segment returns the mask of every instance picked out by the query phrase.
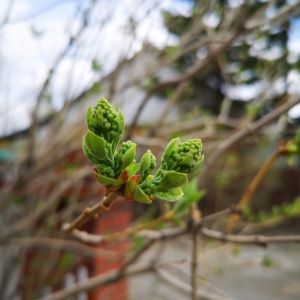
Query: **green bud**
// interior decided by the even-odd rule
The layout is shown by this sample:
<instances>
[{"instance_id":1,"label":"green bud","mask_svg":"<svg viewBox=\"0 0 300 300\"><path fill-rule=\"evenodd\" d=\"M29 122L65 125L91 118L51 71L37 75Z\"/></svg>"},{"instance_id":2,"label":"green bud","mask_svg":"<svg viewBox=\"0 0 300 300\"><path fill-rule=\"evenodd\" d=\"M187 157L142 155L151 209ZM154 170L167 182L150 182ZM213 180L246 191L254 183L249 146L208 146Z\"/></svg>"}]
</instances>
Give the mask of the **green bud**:
<instances>
[{"instance_id":1,"label":"green bud","mask_svg":"<svg viewBox=\"0 0 300 300\"><path fill-rule=\"evenodd\" d=\"M179 138L172 140L169 144L162 158L162 162L161 169L164 170L171 170L176 171L182 173L191 173L197 170L203 163L205 157L201 153L202 147L202 143L200 139L195 139L184 142L177 145L176 144L179 140Z\"/></svg>"},{"instance_id":2,"label":"green bud","mask_svg":"<svg viewBox=\"0 0 300 300\"><path fill-rule=\"evenodd\" d=\"M97 136L102 137L106 141L112 145L112 153L114 153L118 143L120 140L124 130L124 119L123 114L120 110L117 112L114 106L110 104L105 98L101 98L96 105L93 112L92 106L89 107L86 114L86 120L89 130L96 134Z\"/></svg>"},{"instance_id":3,"label":"green bud","mask_svg":"<svg viewBox=\"0 0 300 300\"><path fill-rule=\"evenodd\" d=\"M150 150L146 150L148 151L142 156L140 163L140 167L141 181L145 181L152 171L156 166L156 159L154 155L152 154Z\"/></svg>"},{"instance_id":4,"label":"green bud","mask_svg":"<svg viewBox=\"0 0 300 300\"><path fill-rule=\"evenodd\" d=\"M149 181L146 181L142 182L139 186L142 191L149 197L153 195L157 190L157 189L156 185Z\"/></svg>"},{"instance_id":5,"label":"green bud","mask_svg":"<svg viewBox=\"0 0 300 300\"><path fill-rule=\"evenodd\" d=\"M126 168L134 162L134 160L136 153L136 144L131 142L132 141L126 141L128 142L123 142L117 153L116 153L114 158L115 162L115 168L116 176L124 169Z\"/></svg>"},{"instance_id":6,"label":"green bud","mask_svg":"<svg viewBox=\"0 0 300 300\"><path fill-rule=\"evenodd\" d=\"M113 178L114 178L114 173L113 169L109 166L101 164L98 164L97 167L97 172L102 175L106 177Z\"/></svg>"}]
</instances>

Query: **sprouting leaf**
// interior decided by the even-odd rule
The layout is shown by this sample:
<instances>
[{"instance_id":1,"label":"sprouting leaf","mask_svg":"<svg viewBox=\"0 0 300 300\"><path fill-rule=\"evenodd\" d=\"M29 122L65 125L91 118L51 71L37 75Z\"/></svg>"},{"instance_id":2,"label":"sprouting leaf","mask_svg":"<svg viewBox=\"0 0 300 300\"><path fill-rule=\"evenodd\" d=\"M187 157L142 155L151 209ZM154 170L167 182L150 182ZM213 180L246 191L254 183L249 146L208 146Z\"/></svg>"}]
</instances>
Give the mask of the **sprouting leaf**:
<instances>
[{"instance_id":1,"label":"sprouting leaf","mask_svg":"<svg viewBox=\"0 0 300 300\"><path fill-rule=\"evenodd\" d=\"M153 154L152 154L150 150L147 150L147 151L142 157L140 161L140 167L141 181L145 181L151 172L155 167L156 166L155 162L155 158Z\"/></svg>"},{"instance_id":2,"label":"sprouting leaf","mask_svg":"<svg viewBox=\"0 0 300 300\"><path fill-rule=\"evenodd\" d=\"M141 188L137 185L133 193L134 197L134 200L138 202L149 204L152 203L151 199L143 192Z\"/></svg>"},{"instance_id":3,"label":"sprouting leaf","mask_svg":"<svg viewBox=\"0 0 300 300\"><path fill-rule=\"evenodd\" d=\"M86 114L86 122L89 129L91 130L93 125L93 110L92 106L89 106L87 111Z\"/></svg>"},{"instance_id":4,"label":"sprouting leaf","mask_svg":"<svg viewBox=\"0 0 300 300\"><path fill-rule=\"evenodd\" d=\"M101 65L95 57L93 60L92 58L91 66L93 71L98 72L100 72L102 70L102 66Z\"/></svg>"},{"instance_id":5,"label":"sprouting leaf","mask_svg":"<svg viewBox=\"0 0 300 300\"><path fill-rule=\"evenodd\" d=\"M100 162L96 157L91 154L91 153L85 145L83 142L82 149L83 147L83 151L86 157L92 162L97 165L97 164L101 163Z\"/></svg>"},{"instance_id":6,"label":"sprouting leaf","mask_svg":"<svg viewBox=\"0 0 300 300\"><path fill-rule=\"evenodd\" d=\"M124 169L131 164L134 160L136 153L136 144L132 143L132 145L125 153L122 158L122 165L121 169L123 170Z\"/></svg>"},{"instance_id":7,"label":"sprouting leaf","mask_svg":"<svg viewBox=\"0 0 300 300\"><path fill-rule=\"evenodd\" d=\"M114 185L116 185L117 181L116 179L110 178L97 173L95 173L96 175L97 180L102 184L105 186Z\"/></svg>"},{"instance_id":8,"label":"sprouting leaf","mask_svg":"<svg viewBox=\"0 0 300 300\"><path fill-rule=\"evenodd\" d=\"M177 187L181 187L187 184L188 182L187 174L174 171L165 171L163 174L163 176L160 182L160 185L165 189L171 189Z\"/></svg>"},{"instance_id":9,"label":"sprouting leaf","mask_svg":"<svg viewBox=\"0 0 300 300\"><path fill-rule=\"evenodd\" d=\"M96 135L96 134L89 130L84 136L83 141L84 146L89 152L89 153L99 161L109 161L111 160L108 155L106 145L106 141L101 137Z\"/></svg>"},{"instance_id":10,"label":"sprouting leaf","mask_svg":"<svg viewBox=\"0 0 300 300\"><path fill-rule=\"evenodd\" d=\"M181 216L187 214L192 204L198 202L203 198L205 194L204 190L199 191L197 187L197 179L195 178L187 185L183 188L184 196L176 203L174 207L174 211L177 216Z\"/></svg>"},{"instance_id":11,"label":"sprouting leaf","mask_svg":"<svg viewBox=\"0 0 300 300\"><path fill-rule=\"evenodd\" d=\"M130 165L126 167L127 173L128 171L128 176L131 176L135 174L139 171L140 168L140 164L138 162L137 164L133 161Z\"/></svg>"},{"instance_id":12,"label":"sprouting leaf","mask_svg":"<svg viewBox=\"0 0 300 300\"><path fill-rule=\"evenodd\" d=\"M166 148L162 157L163 159L167 159L171 153L172 151L176 146L176 145L180 140L180 138L178 137L173 139L168 143L168 144Z\"/></svg>"},{"instance_id":13,"label":"sprouting leaf","mask_svg":"<svg viewBox=\"0 0 300 300\"><path fill-rule=\"evenodd\" d=\"M154 193L154 196L161 200L169 202L175 202L179 200L183 195L183 192L181 188L179 187L164 191L161 191Z\"/></svg>"}]
</instances>

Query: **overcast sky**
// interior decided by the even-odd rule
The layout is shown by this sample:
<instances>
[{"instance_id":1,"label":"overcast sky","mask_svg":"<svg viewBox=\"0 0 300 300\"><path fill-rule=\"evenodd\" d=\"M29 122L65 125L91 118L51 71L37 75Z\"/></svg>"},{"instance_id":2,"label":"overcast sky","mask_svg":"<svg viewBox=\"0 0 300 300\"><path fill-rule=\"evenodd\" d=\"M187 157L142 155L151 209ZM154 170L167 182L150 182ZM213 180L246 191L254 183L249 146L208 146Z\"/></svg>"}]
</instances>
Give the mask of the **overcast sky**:
<instances>
[{"instance_id":1,"label":"overcast sky","mask_svg":"<svg viewBox=\"0 0 300 300\"><path fill-rule=\"evenodd\" d=\"M0 0L0 55L0 136L25 128L30 124L29 114L34 105L39 88L45 79L50 67L66 46L70 35L75 35L82 24L82 16L84 12L90 5L90 0ZM162 19L160 13L161 8L167 9L185 14L189 14L190 8L189 1L175 1L167 0L163 1L125 0L101 0L92 13L89 26L78 42L78 46L64 58L58 68L51 86L51 107L57 109L61 108L64 99L73 96L88 86L99 74L91 69L91 60L96 57L102 65L102 74L107 74L113 67L122 53L134 54L141 49L143 40L147 39L159 47L174 41L162 24ZM298 21L292 27L289 45L291 50L298 55L300 51L300 26ZM128 28L128 18L133 15L139 24L136 34L136 38L133 43ZM297 82L292 87L299 92L299 74L295 73L290 75L290 83ZM230 92L241 94L241 90L236 91L233 87ZM253 87L254 93L263 87ZM9 18L5 19L8 11L10 11ZM244 93L249 94L249 90Z\"/></svg>"}]
</instances>

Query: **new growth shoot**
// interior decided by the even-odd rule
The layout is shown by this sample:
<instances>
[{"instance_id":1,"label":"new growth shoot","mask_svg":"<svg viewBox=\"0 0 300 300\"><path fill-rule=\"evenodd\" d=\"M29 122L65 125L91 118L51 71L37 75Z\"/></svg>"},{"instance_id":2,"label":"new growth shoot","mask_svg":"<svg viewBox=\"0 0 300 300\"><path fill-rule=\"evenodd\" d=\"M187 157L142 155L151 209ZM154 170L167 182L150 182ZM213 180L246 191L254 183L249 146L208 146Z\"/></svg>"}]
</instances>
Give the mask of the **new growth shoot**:
<instances>
[{"instance_id":1,"label":"new growth shoot","mask_svg":"<svg viewBox=\"0 0 300 300\"><path fill-rule=\"evenodd\" d=\"M151 172L156 168L156 158L149 149L141 158L140 163L136 163L136 144L130 141L124 142L118 147L124 131L124 119L122 111L116 111L115 107L105 99L101 97L94 109L91 105L86 112L86 120L88 127L88 132L84 135L83 142L83 150L86 157L95 164L94 173L98 181L106 187L108 194L112 192L117 192L129 200L133 200L144 203L150 204L154 198L170 202L179 200L183 195L182 187L188 183L188 179L187 175L196 171L200 168L204 161L204 157L201 153L202 149L202 143L200 139L194 139L181 143L179 138L172 139L167 146L161 159L161 163L156 173L151 176Z\"/></svg>"}]
</instances>

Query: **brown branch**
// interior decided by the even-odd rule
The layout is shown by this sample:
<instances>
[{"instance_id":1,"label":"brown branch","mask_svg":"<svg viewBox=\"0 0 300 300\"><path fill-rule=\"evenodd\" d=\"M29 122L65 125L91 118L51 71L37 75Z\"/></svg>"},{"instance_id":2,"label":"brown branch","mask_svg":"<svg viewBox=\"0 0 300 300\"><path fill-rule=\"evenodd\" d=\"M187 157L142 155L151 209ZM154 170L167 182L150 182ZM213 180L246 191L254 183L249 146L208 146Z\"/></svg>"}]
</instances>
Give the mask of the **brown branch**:
<instances>
[{"instance_id":1,"label":"brown branch","mask_svg":"<svg viewBox=\"0 0 300 300\"><path fill-rule=\"evenodd\" d=\"M165 214L153 220L143 224L140 224L134 227L128 228L126 230L108 235L105 236L90 234L84 231L76 230L76 223L72 228L66 227L70 224L65 224L63 228L65 232L72 232L72 235L78 239L85 242L96 244L104 242L111 242L117 240L134 235L140 231L153 227L161 222L173 221L174 217L174 211L170 211ZM77 219L83 220L82 219L85 215L82 213ZM95 207L100 205L98 203ZM90 215L93 217L93 214Z\"/></svg>"},{"instance_id":2,"label":"brown branch","mask_svg":"<svg viewBox=\"0 0 300 300\"><path fill-rule=\"evenodd\" d=\"M70 240L64 240L55 238L41 237L27 237L25 238L18 238L12 239L1 245L0 247L9 247L7 248L15 247L19 248L20 247L25 248L36 247L53 249L58 250L65 250L72 251L80 255L94 257L100 256L104 257L109 260L117 260L124 257L125 255L119 252L111 250L97 248L88 246L78 242Z\"/></svg>"},{"instance_id":3,"label":"brown branch","mask_svg":"<svg viewBox=\"0 0 300 300\"><path fill-rule=\"evenodd\" d=\"M212 166L218 159L221 155L239 142L243 139L250 134L256 133L258 131L263 127L271 122L300 102L300 97L292 97L291 100L280 106L262 118L255 122L251 124L245 128L239 130L230 136L230 137L220 144L219 148L209 155L205 163L202 167L202 174L205 174L207 179L207 174ZM204 176L201 176L203 183L204 181Z\"/></svg>"},{"instance_id":4,"label":"brown branch","mask_svg":"<svg viewBox=\"0 0 300 300\"><path fill-rule=\"evenodd\" d=\"M150 132L150 137L156 136L157 131L160 131L160 129L164 124L172 107L173 106L174 106L181 96L184 91L188 85L188 81L182 81L177 87L175 91L171 97L168 101L164 109L160 118L156 123L155 128L154 126Z\"/></svg>"},{"instance_id":5,"label":"brown branch","mask_svg":"<svg viewBox=\"0 0 300 300\"><path fill-rule=\"evenodd\" d=\"M193 300L197 300L198 296L197 297L198 292L197 283L198 261L198 230L201 223L201 213L196 204L194 203L192 206L191 210L191 214L192 228L191 227L192 235L192 243L191 264L191 285L192 289L191 294L191 299Z\"/></svg>"},{"instance_id":6,"label":"brown branch","mask_svg":"<svg viewBox=\"0 0 300 300\"><path fill-rule=\"evenodd\" d=\"M243 210L248 204L253 194L273 164L277 159L278 158L283 155L287 155L289 152L288 147L287 149L286 144L283 140L282 142L280 142L276 151L271 156L262 166L246 189L244 193L237 206L239 210ZM235 224L239 221L240 217L240 215L232 215L230 219L229 220L226 231L229 232L234 228Z\"/></svg>"},{"instance_id":7,"label":"brown branch","mask_svg":"<svg viewBox=\"0 0 300 300\"><path fill-rule=\"evenodd\" d=\"M153 264L141 264L143 265L133 266L121 272L115 269L99 275L93 277L83 282L80 282L73 286L66 289L61 290L51 294L45 297L40 298L37 300L62 300L66 299L71 296L76 295L83 291L89 291L95 289L95 288L106 284L110 284L118 281L123 278L148 272L153 270L154 266Z\"/></svg>"},{"instance_id":8,"label":"brown branch","mask_svg":"<svg viewBox=\"0 0 300 300\"><path fill-rule=\"evenodd\" d=\"M39 218L43 215L48 213L60 200L60 196L71 186L76 183L91 172L90 170L90 166L84 167L80 169L72 175L72 177L66 180L59 185L53 192L42 207L40 207L29 215L20 220L10 228L0 237L0 241L6 240L14 236L14 235L27 229L36 222L38 218Z\"/></svg>"},{"instance_id":9,"label":"brown branch","mask_svg":"<svg viewBox=\"0 0 300 300\"><path fill-rule=\"evenodd\" d=\"M158 275L164 280L176 288L180 290L190 294L192 291L192 287L181 280L180 280L173 276L168 272L164 270L161 268L156 268L155 270ZM211 292L201 290L197 290L198 295L196 299L207 300L229 300L229 298L210 293Z\"/></svg>"},{"instance_id":10,"label":"brown branch","mask_svg":"<svg viewBox=\"0 0 300 300\"><path fill-rule=\"evenodd\" d=\"M248 30L252 30L256 28L257 27L262 26L268 23L270 24L275 22L279 19L281 19L286 20L293 11L299 7L300 2L299 0L294 3L290 5L285 5L278 10L277 14L276 14L270 18L262 17L251 19L245 23L245 28Z\"/></svg>"},{"instance_id":11,"label":"brown branch","mask_svg":"<svg viewBox=\"0 0 300 300\"><path fill-rule=\"evenodd\" d=\"M254 244L261 244L264 246L269 243L279 243L296 242L300 242L300 235L282 236L274 236L252 235L236 235L226 234L221 232L215 231L204 227L201 229L201 233L206 236L212 238L220 240L227 242L239 243Z\"/></svg>"},{"instance_id":12,"label":"brown branch","mask_svg":"<svg viewBox=\"0 0 300 300\"><path fill-rule=\"evenodd\" d=\"M197 237L198 237L197 233L197 229L195 227L192 232L192 250L191 257L192 255L191 264L191 285L192 289L191 294L191 298L192 300L196 300L198 298L197 293L198 288L197 287L197 274L198 260L197 262L198 254L198 241Z\"/></svg>"},{"instance_id":13,"label":"brown branch","mask_svg":"<svg viewBox=\"0 0 300 300\"><path fill-rule=\"evenodd\" d=\"M205 58L194 65L187 73L175 78L162 82L158 84L148 91L142 100L140 105L137 110L133 118L133 120L128 133L126 139L130 139L131 135L136 127L139 117L151 96L152 96L158 91L171 85L175 85L186 81L191 79L205 67L217 56L221 53L241 34L242 30L243 29L239 29L225 42L215 50L210 52Z\"/></svg>"},{"instance_id":14,"label":"brown branch","mask_svg":"<svg viewBox=\"0 0 300 300\"><path fill-rule=\"evenodd\" d=\"M135 253L124 263L120 269L121 274L125 270L131 265L135 263L147 250L151 248L151 246L157 241L155 240L151 239L149 240L143 244L143 246Z\"/></svg>"},{"instance_id":15,"label":"brown branch","mask_svg":"<svg viewBox=\"0 0 300 300\"><path fill-rule=\"evenodd\" d=\"M48 87L50 82L52 79L54 72L59 65L63 59L68 53L74 44L79 38L82 34L84 30L88 25L86 18L88 14L84 13L82 24L75 36L70 36L68 42L66 46L56 59L53 64L49 70L47 75L42 85L41 86L36 98L37 99L36 103L35 108L32 112L32 119L29 131L28 154L25 163L27 167L31 167L34 164L35 160L36 136L36 134L38 127L38 118L39 108L41 104L44 94Z\"/></svg>"},{"instance_id":16,"label":"brown branch","mask_svg":"<svg viewBox=\"0 0 300 300\"><path fill-rule=\"evenodd\" d=\"M138 231L136 229L134 233L138 236L144 237L153 240L163 240L177 237L186 234L189 230L189 228L185 226L181 227L169 228L159 231L144 229L151 226L146 226ZM106 238L105 236L92 234L77 229L73 229L71 233L73 237L74 237L81 241L86 243L97 244L104 242ZM240 212L234 205L229 208L202 218L199 224L197 224L197 229L199 229L201 225L207 223L212 222L222 216L232 214L236 214ZM118 237L124 237L124 235L117 233L119 235Z\"/></svg>"},{"instance_id":17,"label":"brown branch","mask_svg":"<svg viewBox=\"0 0 300 300\"><path fill-rule=\"evenodd\" d=\"M93 207L89 208L89 207L85 208L79 216L69 224L64 224L63 226L63 230L65 233L69 233L73 230L77 228L79 228L92 218L96 218L99 215L106 211L110 210L113 204L119 195L118 193L114 192L113 192L109 194L98 203L93 206Z\"/></svg>"},{"instance_id":18,"label":"brown branch","mask_svg":"<svg viewBox=\"0 0 300 300\"><path fill-rule=\"evenodd\" d=\"M246 189L244 193L239 202L238 206L241 210L245 208L248 204L253 194L262 180L265 176L267 172L273 164L278 157L280 156L280 152L276 151L263 165L257 173L251 182ZM228 222L226 230L227 232L231 232L235 225L240 219L240 215L232 215Z\"/></svg>"}]
</instances>

